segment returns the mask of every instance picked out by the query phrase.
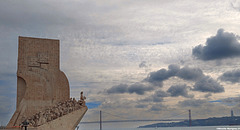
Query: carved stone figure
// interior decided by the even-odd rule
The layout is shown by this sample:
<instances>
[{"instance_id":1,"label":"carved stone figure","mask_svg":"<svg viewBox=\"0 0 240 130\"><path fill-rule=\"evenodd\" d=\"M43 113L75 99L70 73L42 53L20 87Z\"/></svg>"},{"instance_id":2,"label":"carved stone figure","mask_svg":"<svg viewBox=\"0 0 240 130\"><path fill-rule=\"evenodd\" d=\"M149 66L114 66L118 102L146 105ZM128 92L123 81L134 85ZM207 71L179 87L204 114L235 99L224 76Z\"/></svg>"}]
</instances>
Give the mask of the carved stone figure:
<instances>
[{"instance_id":1,"label":"carved stone figure","mask_svg":"<svg viewBox=\"0 0 240 130\"><path fill-rule=\"evenodd\" d=\"M82 101L82 105L85 106L86 106L85 104L85 100L86 98L87 97L83 96L83 92L81 92L80 101Z\"/></svg>"}]
</instances>

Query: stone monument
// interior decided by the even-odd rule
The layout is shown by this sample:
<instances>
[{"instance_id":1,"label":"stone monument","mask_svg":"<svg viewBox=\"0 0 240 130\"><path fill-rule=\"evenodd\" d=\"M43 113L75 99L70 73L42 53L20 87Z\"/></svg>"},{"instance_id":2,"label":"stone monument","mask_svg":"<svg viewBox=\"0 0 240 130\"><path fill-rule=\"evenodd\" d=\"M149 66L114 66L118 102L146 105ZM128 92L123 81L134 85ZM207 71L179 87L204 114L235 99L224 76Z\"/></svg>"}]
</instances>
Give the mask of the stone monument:
<instances>
[{"instance_id":1,"label":"stone monument","mask_svg":"<svg viewBox=\"0 0 240 130\"><path fill-rule=\"evenodd\" d=\"M52 130L56 129L61 130L74 130L80 121L87 110L84 99L77 100L70 98L69 84L66 75L60 70L59 45L59 40L25 37L19 37L18 56L17 81L17 97L16 110L9 122L7 128L20 128L23 122L28 122L29 126L37 130Z\"/></svg>"}]
</instances>

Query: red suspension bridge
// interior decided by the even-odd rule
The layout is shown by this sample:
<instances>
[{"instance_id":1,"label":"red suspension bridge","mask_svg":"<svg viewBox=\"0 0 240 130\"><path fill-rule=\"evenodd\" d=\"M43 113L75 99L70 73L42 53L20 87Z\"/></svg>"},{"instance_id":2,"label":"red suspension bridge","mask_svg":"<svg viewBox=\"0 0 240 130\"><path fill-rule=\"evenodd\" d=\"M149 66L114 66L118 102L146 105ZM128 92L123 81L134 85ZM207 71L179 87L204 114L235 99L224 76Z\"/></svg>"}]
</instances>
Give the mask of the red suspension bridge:
<instances>
[{"instance_id":1,"label":"red suspension bridge","mask_svg":"<svg viewBox=\"0 0 240 130\"><path fill-rule=\"evenodd\" d=\"M191 110L189 110L184 112L183 112L179 114L169 117L165 117L161 119L132 119L124 117L120 115L112 114L108 112L102 111L99 112L100 116L99 114L99 120L97 121L92 121L82 122L79 124L83 124L98 123L110 123L131 122L146 122L150 121L148 122L157 121L183 121L188 119L176 118L173 117L178 117L178 116L187 114L188 113L189 126L190 124L191 126ZM102 118L102 114L106 114L111 116L119 118L119 120L103 120Z\"/></svg>"}]
</instances>

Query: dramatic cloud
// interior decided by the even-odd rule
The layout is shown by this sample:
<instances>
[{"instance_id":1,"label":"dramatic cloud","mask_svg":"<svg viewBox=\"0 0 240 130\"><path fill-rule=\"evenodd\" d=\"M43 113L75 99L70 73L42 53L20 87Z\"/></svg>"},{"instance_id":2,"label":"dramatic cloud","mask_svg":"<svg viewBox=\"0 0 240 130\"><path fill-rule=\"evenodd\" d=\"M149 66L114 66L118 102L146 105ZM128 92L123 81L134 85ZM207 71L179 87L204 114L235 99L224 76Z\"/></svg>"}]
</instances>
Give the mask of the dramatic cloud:
<instances>
[{"instance_id":1,"label":"dramatic cloud","mask_svg":"<svg viewBox=\"0 0 240 130\"><path fill-rule=\"evenodd\" d=\"M205 106L203 105L209 103L205 100L195 99L192 99L188 100L181 101L177 104L180 105L182 107L196 107Z\"/></svg>"},{"instance_id":2,"label":"dramatic cloud","mask_svg":"<svg viewBox=\"0 0 240 130\"><path fill-rule=\"evenodd\" d=\"M193 98L194 96L193 95L189 95L188 93L188 89L191 88L185 84L183 85L175 85L170 87L167 91L167 92L171 94L172 97L176 97L181 96L189 98Z\"/></svg>"},{"instance_id":3,"label":"dramatic cloud","mask_svg":"<svg viewBox=\"0 0 240 130\"><path fill-rule=\"evenodd\" d=\"M111 88L106 90L106 91L108 94L112 94L117 93L117 94L126 93L131 93L129 94L135 93L139 95L143 95L146 91L151 91L155 88L152 86L147 86L143 84L139 83L134 83L136 84L133 84L129 86L125 84L121 84L116 86L111 87Z\"/></svg>"},{"instance_id":4,"label":"dramatic cloud","mask_svg":"<svg viewBox=\"0 0 240 130\"><path fill-rule=\"evenodd\" d=\"M142 102L162 102L164 98L164 97L168 97L169 95L169 94L161 90L156 91L153 95L152 95L144 99L140 100Z\"/></svg>"},{"instance_id":5,"label":"dramatic cloud","mask_svg":"<svg viewBox=\"0 0 240 130\"><path fill-rule=\"evenodd\" d=\"M179 65L172 64L168 66L168 70L164 69L161 69L155 72L151 72L149 75L149 77L145 79L147 81L154 84L157 83L161 83L165 80L169 79L171 77L176 76L182 79L187 80L191 80L193 81L201 79L204 75L201 69L197 68L182 67L181 70Z\"/></svg>"},{"instance_id":6,"label":"dramatic cloud","mask_svg":"<svg viewBox=\"0 0 240 130\"><path fill-rule=\"evenodd\" d=\"M110 93L108 94L113 93L124 93L128 92L128 85L124 84L121 84L114 86L106 91L108 92L106 93Z\"/></svg>"},{"instance_id":7,"label":"dramatic cloud","mask_svg":"<svg viewBox=\"0 0 240 130\"><path fill-rule=\"evenodd\" d=\"M219 29L217 32L216 36L213 36L207 39L206 44L206 46L199 45L194 48L193 47L192 54L193 55L199 59L204 60L209 60L222 59L232 57L240 56L240 44L238 40L238 36L232 33L224 32L224 30L223 29Z\"/></svg>"},{"instance_id":8,"label":"dramatic cloud","mask_svg":"<svg viewBox=\"0 0 240 130\"><path fill-rule=\"evenodd\" d=\"M173 76L177 74L179 72L180 68L180 66L175 64L172 64L168 66L169 71L168 69L168 71L169 75Z\"/></svg>"},{"instance_id":9,"label":"dramatic cloud","mask_svg":"<svg viewBox=\"0 0 240 130\"><path fill-rule=\"evenodd\" d=\"M180 66L172 64L173 65L169 65L168 68L170 70L162 69L161 69L155 72L152 72L148 75L150 76L145 79L145 80L149 82L155 84L153 85L159 84L157 85L161 87L163 81L166 80L171 77L177 75L175 74L179 71L180 67Z\"/></svg>"},{"instance_id":10,"label":"dramatic cloud","mask_svg":"<svg viewBox=\"0 0 240 130\"><path fill-rule=\"evenodd\" d=\"M164 97L168 97L169 95L165 92L161 90L157 90L159 91L156 91L152 97L154 103L155 102L161 102L162 101Z\"/></svg>"},{"instance_id":11,"label":"dramatic cloud","mask_svg":"<svg viewBox=\"0 0 240 130\"><path fill-rule=\"evenodd\" d=\"M188 86L185 84L181 85L181 84L171 86L167 91L170 95L170 96L175 97L182 96L187 98L191 98L195 96L194 95L190 95L188 94L188 90L198 91L202 92L215 93L220 93L225 91L223 86L222 86L215 80L209 76L204 75L202 70L198 68L193 68L185 67L181 68L179 67L181 66L172 64L168 66L168 70L166 69L161 69L152 73L151 71L147 78L143 80L145 82L140 83L136 83L129 86L125 84L121 84L116 86L113 86L105 91L109 94L119 93L118 94L124 93L128 93L130 94L135 93L139 95L143 95L146 92L151 91L158 88L154 86L162 87L163 85L163 81L167 80L170 78L175 76L184 80L188 80L196 82L194 83L196 84L192 88ZM154 95L143 100L148 101L159 102L163 101L163 97L166 97L166 92L161 91L157 91ZM145 85L149 83L153 85ZM205 95L209 97L211 95ZM163 95L165 96L160 96Z\"/></svg>"},{"instance_id":12,"label":"dramatic cloud","mask_svg":"<svg viewBox=\"0 0 240 130\"><path fill-rule=\"evenodd\" d=\"M196 80L204 76L204 75L201 69L197 68L193 68L185 67L181 69L177 74L178 77L186 80Z\"/></svg>"},{"instance_id":13,"label":"dramatic cloud","mask_svg":"<svg viewBox=\"0 0 240 130\"><path fill-rule=\"evenodd\" d=\"M165 80L172 76L173 75L169 75L168 71L166 69L163 69L159 70L155 72L151 72L149 77L147 79L148 82L155 84L159 82L160 83Z\"/></svg>"},{"instance_id":14,"label":"dramatic cloud","mask_svg":"<svg viewBox=\"0 0 240 130\"><path fill-rule=\"evenodd\" d=\"M228 81L234 83L240 82L240 70L239 69L237 70L228 71L223 74L218 78L223 81Z\"/></svg>"},{"instance_id":15,"label":"dramatic cloud","mask_svg":"<svg viewBox=\"0 0 240 130\"><path fill-rule=\"evenodd\" d=\"M222 86L216 81L210 77L208 76L206 76L197 81L193 87L194 87L193 90L195 91L208 92L219 93L224 92L224 87Z\"/></svg>"},{"instance_id":16,"label":"dramatic cloud","mask_svg":"<svg viewBox=\"0 0 240 130\"><path fill-rule=\"evenodd\" d=\"M152 91L154 89L153 86L146 86L142 84L138 83L134 83L136 84L132 84L128 89L128 92L131 93L135 93L139 95L143 95L146 91Z\"/></svg>"}]
</instances>

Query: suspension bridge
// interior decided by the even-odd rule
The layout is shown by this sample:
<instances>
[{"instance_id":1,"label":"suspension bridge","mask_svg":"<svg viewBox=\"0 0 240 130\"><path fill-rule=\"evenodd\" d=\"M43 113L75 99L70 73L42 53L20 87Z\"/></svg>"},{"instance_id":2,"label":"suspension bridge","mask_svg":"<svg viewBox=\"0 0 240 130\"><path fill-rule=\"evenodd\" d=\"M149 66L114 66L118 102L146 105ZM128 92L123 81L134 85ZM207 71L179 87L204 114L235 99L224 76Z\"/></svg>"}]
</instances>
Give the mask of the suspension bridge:
<instances>
[{"instance_id":1,"label":"suspension bridge","mask_svg":"<svg viewBox=\"0 0 240 130\"><path fill-rule=\"evenodd\" d=\"M82 124L101 123L113 123L130 122L145 122L162 121L180 121L189 120L189 125L191 125L191 110L187 110L189 111L185 111L179 114L171 116L172 117L164 117L161 119L133 119L124 117L120 115L113 114L108 112L103 111L99 111L99 120L95 121L89 121L79 123ZM102 114L104 114L109 115L113 117L116 117L120 120L103 120L102 118ZM188 119L179 118L175 118L180 116L182 115L186 115L188 112Z\"/></svg>"}]
</instances>

